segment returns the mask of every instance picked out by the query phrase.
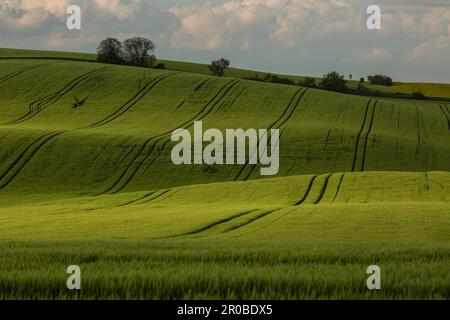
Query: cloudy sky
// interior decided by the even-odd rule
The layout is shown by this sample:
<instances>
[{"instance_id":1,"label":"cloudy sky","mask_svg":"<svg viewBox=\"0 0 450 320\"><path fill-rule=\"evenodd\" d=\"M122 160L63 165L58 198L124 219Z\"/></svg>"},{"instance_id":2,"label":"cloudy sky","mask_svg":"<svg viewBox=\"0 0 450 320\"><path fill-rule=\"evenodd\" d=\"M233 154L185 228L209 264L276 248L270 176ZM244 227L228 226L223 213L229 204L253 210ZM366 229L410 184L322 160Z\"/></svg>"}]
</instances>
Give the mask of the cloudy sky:
<instances>
[{"instance_id":1,"label":"cloudy sky","mask_svg":"<svg viewBox=\"0 0 450 320\"><path fill-rule=\"evenodd\" d=\"M112 36L122 40L132 36L143 36L151 38L157 45L156 55L161 58L199 62L206 62L222 56L229 58L234 66L265 71L307 75L320 75L333 70L359 78L374 73L384 73L392 76L395 80L409 81L450 82L450 0L216 0L0 0L0 47L94 52L99 41L104 38ZM366 26L366 9L371 4L378 4L382 10L382 30L369 31ZM71 3L82 7L82 29L69 31L66 27L66 9Z\"/></svg>"}]
</instances>

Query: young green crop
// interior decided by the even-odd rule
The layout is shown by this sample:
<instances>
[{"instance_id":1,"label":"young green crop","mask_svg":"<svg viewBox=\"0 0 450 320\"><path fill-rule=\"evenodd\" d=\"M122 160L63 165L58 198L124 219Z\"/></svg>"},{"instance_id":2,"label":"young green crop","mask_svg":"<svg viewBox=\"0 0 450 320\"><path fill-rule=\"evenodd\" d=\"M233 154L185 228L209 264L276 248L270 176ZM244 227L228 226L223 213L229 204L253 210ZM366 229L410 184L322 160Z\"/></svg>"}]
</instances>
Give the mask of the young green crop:
<instances>
[{"instance_id":1,"label":"young green crop","mask_svg":"<svg viewBox=\"0 0 450 320\"><path fill-rule=\"evenodd\" d=\"M442 102L368 98L284 85L254 82L233 78L208 77L192 67L191 73L49 59L53 53L22 52L24 59L0 59L0 299L138 298L165 299L190 298L246 299L349 298L448 298L450 225L450 181L449 106ZM171 161L171 133L180 127L192 131L192 122L201 120L205 129L266 128L281 129L280 171L277 177L263 180L255 165L175 166ZM365 288L366 267L379 263L385 276L382 292L370 292ZM65 289L66 267L78 263L83 271L83 292L76 294ZM75 99L86 99L82 106L73 109ZM18 55L17 51L0 50L0 55Z\"/></svg>"}]
</instances>

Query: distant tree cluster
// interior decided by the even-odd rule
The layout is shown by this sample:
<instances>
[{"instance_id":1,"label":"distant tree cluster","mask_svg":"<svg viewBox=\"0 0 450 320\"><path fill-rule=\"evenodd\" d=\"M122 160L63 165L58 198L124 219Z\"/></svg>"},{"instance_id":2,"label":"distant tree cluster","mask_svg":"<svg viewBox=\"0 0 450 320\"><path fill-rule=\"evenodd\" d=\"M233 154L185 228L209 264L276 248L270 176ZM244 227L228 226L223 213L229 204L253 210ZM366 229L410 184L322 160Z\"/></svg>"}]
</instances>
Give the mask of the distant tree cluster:
<instances>
[{"instance_id":1,"label":"distant tree cluster","mask_svg":"<svg viewBox=\"0 0 450 320\"><path fill-rule=\"evenodd\" d=\"M303 81L299 81L299 85L302 86L311 88L315 88L317 87L316 83L316 79L312 77L305 77Z\"/></svg>"},{"instance_id":2,"label":"distant tree cluster","mask_svg":"<svg viewBox=\"0 0 450 320\"><path fill-rule=\"evenodd\" d=\"M316 83L316 78L311 77L307 77L297 83L295 83L293 79L281 77L277 75L271 74L267 74L263 77L261 77L256 74L250 77L245 77L245 79L254 81L275 83L291 85L295 85L312 88L320 88L325 90L341 92L346 91L347 87L346 82L343 75L342 75L334 71L326 75L324 75L319 84Z\"/></svg>"},{"instance_id":3,"label":"distant tree cluster","mask_svg":"<svg viewBox=\"0 0 450 320\"><path fill-rule=\"evenodd\" d=\"M343 75L341 75L335 71L332 72L324 76L320 82L319 86L322 88L326 90L332 91L341 92L345 91L347 88L345 79Z\"/></svg>"},{"instance_id":4,"label":"distant tree cluster","mask_svg":"<svg viewBox=\"0 0 450 320\"><path fill-rule=\"evenodd\" d=\"M248 77L244 77L244 79L255 81L264 82L276 83L280 84L295 85L295 83L292 79L281 77L277 75L267 73L264 77L260 77L257 73L253 76Z\"/></svg>"},{"instance_id":5,"label":"distant tree cluster","mask_svg":"<svg viewBox=\"0 0 450 320\"><path fill-rule=\"evenodd\" d=\"M123 43L114 38L109 38L102 40L97 48L97 60L101 62L113 64L124 64L145 67L154 67L156 60L154 53L156 46L151 40L141 37L135 37L125 40ZM155 66L159 69L165 69L165 64L158 64Z\"/></svg>"},{"instance_id":6,"label":"distant tree cluster","mask_svg":"<svg viewBox=\"0 0 450 320\"><path fill-rule=\"evenodd\" d=\"M412 95L413 98L419 100L425 100L426 98L426 97L422 92L416 91L417 92L413 92Z\"/></svg>"},{"instance_id":7,"label":"distant tree cluster","mask_svg":"<svg viewBox=\"0 0 450 320\"><path fill-rule=\"evenodd\" d=\"M389 86L389 87L393 85L393 82L391 78L387 76L383 75L379 74L381 75L374 75L368 76L368 78L369 82L373 85L378 85Z\"/></svg>"},{"instance_id":8,"label":"distant tree cluster","mask_svg":"<svg viewBox=\"0 0 450 320\"><path fill-rule=\"evenodd\" d=\"M278 75L270 74L266 74L264 78L264 81L274 83L291 85L295 85L295 83L292 79L280 77Z\"/></svg>"}]
</instances>

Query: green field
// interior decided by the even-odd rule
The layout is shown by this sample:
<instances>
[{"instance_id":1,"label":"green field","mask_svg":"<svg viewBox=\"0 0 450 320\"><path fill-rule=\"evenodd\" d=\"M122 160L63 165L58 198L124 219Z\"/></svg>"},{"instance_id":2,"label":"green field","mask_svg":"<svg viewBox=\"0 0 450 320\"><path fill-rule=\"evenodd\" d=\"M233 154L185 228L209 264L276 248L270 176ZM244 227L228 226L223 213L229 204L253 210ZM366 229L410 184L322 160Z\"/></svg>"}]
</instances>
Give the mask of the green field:
<instances>
[{"instance_id":1,"label":"green field","mask_svg":"<svg viewBox=\"0 0 450 320\"><path fill-rule=\"evenodd\" d=\"M416 92L420 92L429 97L438 97L450 99L450 84L416 83L400 83L393 86L393 89L397 92L406 94L410 94Z\"/></svg>"},{"instance_id":2,"label":"green field","mask_svg":"<svg viewBox=\"0 0 450 320\"><path fill-rule=\"evenodd\" d=\"M449 299L450 286L450 105L442 102L369 98L298 87L241 80L239 75L223 78L209 77L190 64L177 63L176 70L158 70L75 61L54 60L62 53L22 52L22 59L0 59L0 299L183 299L403 299ZM279 128L281 133L280 170L275 178L261 177L256 165L173 165L170 156L172 145L170 134L179 127L192 131L195 120L202 120L204 128ZM66 267L73 264L82 268L82 291L73 292L66 289ZM366 288L366 268L374 263L382 268L382 290L372 292ZM88 100L82 108L72 109L75 97ZM8 56L8 50L0 50L0 56ZM10 58L19 53L10 51Z\"/></svg>"}]
</instances>

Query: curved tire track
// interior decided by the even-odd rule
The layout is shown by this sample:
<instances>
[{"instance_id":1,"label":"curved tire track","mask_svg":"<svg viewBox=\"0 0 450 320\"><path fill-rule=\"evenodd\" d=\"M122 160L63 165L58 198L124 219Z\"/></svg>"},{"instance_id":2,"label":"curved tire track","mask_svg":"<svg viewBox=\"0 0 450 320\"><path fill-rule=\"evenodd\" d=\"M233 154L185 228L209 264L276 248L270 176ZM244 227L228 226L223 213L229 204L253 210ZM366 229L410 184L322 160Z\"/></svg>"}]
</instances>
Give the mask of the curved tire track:
<instances>
[{"instance_id":1,"label":"curved tire track","mask_svg":"<svg viewBox=\"0 0 450 320\"><path fill-rule=\"evenodd\" d=\"M302 198L294 204L294 206L298 206L304 203L306 200L312 189L313 185L315 181L318 177L318 175L314 175L311 179L307 188L307 189L304 194Z\"/></svg>"},{"instance_id":2,"label":"curved tire track","mask_svg":"<svg viewBox=\"0 0 450 320\"><path fill-rule=\"evenodd\" d=\"M32 159L33 157L47 142L63 133L62 131L54 131L41 136L35 140L24 149L21 153L10 165L6 170L0 177L0 190L5 188L24 168Z\"/></svg>"},{"instance_id":3,"label":"curved tire track","mask_svg":"<svg viewBox=\"0 0 450 320\"><path fill-rule=\"evenodd\" d=\"M99 73L105 71L106 67L96 69L81 75L72 80L68 83L62 88L56 92L34 101L29 104L28 108L29 108L28 112L24 115L17 119L7 123L7 125L12 125L21 123L29 120L35 117L41 112L58 101L65 95L71 91L79 85L85 82L91 78Z\"/></svg>"},{"instance_id":4,"label":"curved tire track","mask_svg":"<svg viewBox=\"0 0 450 320\"><path fill-rule=\"evenodd\" d=\"M64 131L56 131L48 133L38 138L28 145L20 155L15 159L7 170L0 177L0 190L4 188L22 171L25 166L42 147L51 140L64 133L70 130L66 130ZM71 91L78 85L86 81L93 76L103 71L108 68L104 67L86 73L76 78L67 84L60 90L54 94L48 95L31 103L29 107L32 110L31 106L37 104L38 112L26 118L22 117L19 122L17 119L13 123L16 124L30 119L35 116L41 111L58 101L61 97ZM163 78L153 79L133 97L130 101L134 100L132 105L128 107L126 111L120 113L120 116L127 111L152 89L158 83L168 77L177 73L172 73ZM6 178L6 182L1 182L12 170L15 170L11 177ZM26 155L27 157L23 163L17 167L18 164ZM127 106L125 104L114 113L115 116L119 111L123 110L123 106ZM117 115L114 119L107 118L109 123L118 117ZM32 114L30 110L27 115ZM139 96L138 100L134 99ZM102 125L107 123L103 123L98 125Z\"/></svg>"},{"instance_id":5,"label":"curved tire track","mask_svg":"<svg viewBox=\"0 0 450 320\"><path fill-rule=\"evenodd\" d=\"M164 80L172 76L179 74L179 73L170 73L161 75L156 77L151 80L144 86L140 89L138 91L134 96L110 115L105 118L90 125L84 128L93 128L105 125L115 120L124 114L128 111L141 100L157 85Z\"/></svg>"},{"instance_id":6,"label":"curved tire track","mask_svg":"<svg viewBox=\"0 0 450 320\"><path fill-rule=\"evenodd\" d=\"M182 127L184 129L188 129L193 126L193 121L199 121L203 119L210 114L214 110L218 111L221 108L222 104L217 108L215 108L226 96L233 88L238 82L240 82L241 81L237 80L231 86L224 95L220 97L208 112L201 117L197 119L184 123ZM161 143L161 147L157 149L157 153L156 155L152 154L149 154L149 156L153 156L150 162L146 167L147 168L148 168L153 165L154 162L161 156L167 145L167 144L171 142L171 139L167 136L162 137L155 142L153 146L153 150L157 147L159 143ZM233 103L235 102L234 100Z\"/></svg>"},{"instance_id":7,"label":"curved tire track","mask_svg":"<svg viewBox=\"0 0 450 320\"><path fill-rule=\"evenodd\" d=\"M450 119L448 113L447 115L448 110L446 106L444 105L439 104L439 106L447 121L449 131L450 129Z\"/></svg>"},{"instance_id":8,"label":"curved tire track","mask_svg":"<svg viewBox=\"0 0 450 320\"><path fill-rule=\"evenodd\" d=\"M360 140L364 130L366 123L370 105L371 105L372 99L369 99L369 100L366 106L364 117L361 127L357 135L356 140L353 160L352 167L351 171L354 172L356 168L356 164L358 159L358 155Z\"/></svg>"},{"instance_id":9,"label":"curved tire track","mask_svg":"<svg viewBox=\"0 0 450 320\"><path fill-rule=\"evenodd\" d=\"M333 174L328 174L326 177L321 189L321 191L318 197L314 203L316 205L320 203L324 196L328 186L329 181L332 175Z\"/></svg>"},{"instance_id":10,"label":"curved tire track","mask_svg":"<svg viewBox=\"0 0 450 320\"><path fill-rule=\"evenodd\" d=\"M254 209L252 210L251 210L239 213L226 218L221 219L214 222L198 229L184 233L176 235L165 237L168 238L172 238L186 236L193 235L197 235L214 227L231 221L246 215L250 214L259 210L261 209Z\"/></svg>"},{"instance_id":11,"label":"curved tire track","mask_svg":"<svg viewBox=\"0 0 450 320\"><path fill-rule=\"evenodd\" d=\"M143 144L132 160L124 170L117 180L113 184L113 185L106 190L97 195L108 193L114 194L123 190L130 182L145 162L154 152L158 143L166 139L166 142L170 141L170 136L174 129L173 129L147 139ZM196 115L176 128L183 128L187 129L192 126L194 121L199 121L208 115L214 108L240 80L232 80L223 86L216 94ZM150 164L151 165L162 152L162 148Z\"/></svg>"},{"instance_id":12,"label":"curved tire track","mask_svg":"<svg viewBox=\"0 0 450 320\"><path fill-rule=\"evenodd\" d=\"M334 203L338 196L344 179L345 175L345 173L343 173L340 178L335 194L331 202L332 203Z\"/></svg>"},{"instance_id":13,"label":"curved tire track","mask_svg":"<svg viewBox=\"0 0 450 320\"><path fill-rule=\"evenodd\" d=\"M367 131L364 141L363 155L362 159L361 168L361 172L365 171L366 159L367 151L368 139L372 131L375 114L375 110L378 103L377 99L372 109L372 113L368 130ZM380 110L381 110L382 105L381 103Z\"/></svg>"},{"instance_id":14,"label":"curved tire track","mask_svg":"<svg viewBox=\"0 0 450 320\"><path fill-rule=\"evenodd\" d=\"M295 93L290 102L281 115L275 122L271 124L267 130L267 135L270 130L276 128L282 130L284 125L290 120L300 104L302 99L308 90L307 88L301 88ZM246 162L240 169L233 181L237 181L242 176L249 165L249 160L246 160ZM251 165L250 170L244 177L244 181L247 181L251 176L258 166L259 165ZM267 148L271 141L271 135L267 139L267 145L262 147ZM248 158L251 159L257 151L253 151L255 152ZM258 143L258 147L260 147L261 137Z\"/></svg>"},{"instance_id":15,"label":"curved tire track","mask_svg":"<svg viewBox=\"0 0 450 320\"><path fill-rule=\"evenodd\" d=\"M279 210L284 209L282 208L276 208L278 209L274 209L267 211L265 211L246 221L238 225L230 227L221 233L226 233L237 230L252 223L265 217Z\"/></svg>"},{"instance_id":16,"label":"curved tire track","mask_svg":"<svg viewBox=\"0 0 450 320\"><path fill-rule=\"evenodd\" d=\"M29 71L33 70L40 67L46 66L52 64L50 63L45 63L41 64L38 64L22 68L6 75L0 78L0 85L9 80L26 72Z\"/></svg>"},{"instance_id":17,"label":"curved tire track","mask_svg":"<svg viewBox=\"0 0 450 320\"><path fill-rule=\"evenodd\" d=\"M36 153L50 141L67 131L53 131L40 136L25 148L0 177L0 191L10 184L17 176L32 159ZM38 114L43 110L58 101L63 96L72 90L78 85L106 69L106 67L103 67L84 74L76 78L64 86L62 89L55 93L34 101L29 106L29 113L26 115L8 124L17 124L29 120ZM36 104L37 112L34 112L31 106Z\"/></svg>"}]
</instances>

